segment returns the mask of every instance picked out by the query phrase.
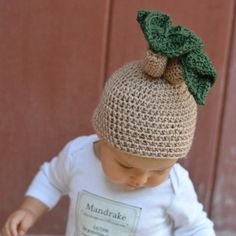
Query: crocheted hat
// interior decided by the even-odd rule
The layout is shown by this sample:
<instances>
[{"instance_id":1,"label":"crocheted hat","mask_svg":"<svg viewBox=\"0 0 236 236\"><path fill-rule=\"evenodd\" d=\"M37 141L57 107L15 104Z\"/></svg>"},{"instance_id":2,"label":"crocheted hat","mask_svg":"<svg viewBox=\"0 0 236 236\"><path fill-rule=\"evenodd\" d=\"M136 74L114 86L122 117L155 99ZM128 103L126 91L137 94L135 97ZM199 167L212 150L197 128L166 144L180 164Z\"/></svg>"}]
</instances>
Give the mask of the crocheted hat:
<instances>
[{"instance_id":1,"label":"crocheted hat","mask_svg":"<svg viewBox=\"0 0 236 236\"><path fill-rule=\"evenodd\" d=\"M207 93L214 82L216 74L213 66L204 52L201 40L191 31L181 26L172 27L170 18L166 15L158 12L144 10L138 12L137 19L149 44L149 48L144 59L145 60L135 61L125 65L116 71L107 82L100 101L94 112L92 122L94 128L98 136L108 142L111 146L127 153L141 157L161 159L178 159L186 156L191 146L195 130L197 113L197 103L203 104Z\"/></svg>"}]
</instances>

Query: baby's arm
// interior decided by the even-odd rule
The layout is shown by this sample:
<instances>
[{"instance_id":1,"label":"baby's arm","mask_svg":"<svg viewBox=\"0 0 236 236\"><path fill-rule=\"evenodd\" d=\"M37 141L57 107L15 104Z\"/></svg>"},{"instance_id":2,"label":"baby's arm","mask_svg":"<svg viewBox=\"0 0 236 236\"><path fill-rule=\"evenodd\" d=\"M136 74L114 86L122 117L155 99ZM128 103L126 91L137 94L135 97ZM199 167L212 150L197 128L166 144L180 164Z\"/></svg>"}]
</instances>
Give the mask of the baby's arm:
<instances>
[{"instance_id":1,"label":"baby's arm","mask_svg":"<svg viewBox=\"0 0 236 236\"><path fill-rule=\"evenodd\" d=\"M48 211L48 207L40 201L34 198L30 197L25 197L25 198L22 204L19 208L19 209L12 213L8 218L3 227L1 231L1 236L13 236L22 235L26 233L29 229L42 215Z\"/></svg>"},{"instance_id":2,"label":"baby's arm","mask_svg":"<svg viewBox=\"0 0 236 236\"><path fill-rule=\"evenodd\" d=\"M67 145L62 151L59 156L54 158L49 162L42 165L40 171L36 175L33 180L28 190L24 201L20 208L11 214L8 218L0 234L0 236L12 236L23 235L43 214L54 207L59 200L62 195L66 193L66 186L68 183L68 173L70 169L69 162L69 145Z\"/></svg>"},{"instance_id":3,"label":"baby's arm","mask_svg":"<svg viewBox=\"0 0 236 236\"><path fill-rule=\"evenodd\" d=\"M213 222L208 218L206 213L203 209L203 205L199 202L191 180L190 180L187 172L182 174L182 181L178 188L176 192L177 192L175 197L169 209L168 208L168 213L170 217L173 221L174 227L174 235L177 236L190 236L188 235L197 236L215 236L215 234L213 226Z\"/></svg>"}]
</instances>

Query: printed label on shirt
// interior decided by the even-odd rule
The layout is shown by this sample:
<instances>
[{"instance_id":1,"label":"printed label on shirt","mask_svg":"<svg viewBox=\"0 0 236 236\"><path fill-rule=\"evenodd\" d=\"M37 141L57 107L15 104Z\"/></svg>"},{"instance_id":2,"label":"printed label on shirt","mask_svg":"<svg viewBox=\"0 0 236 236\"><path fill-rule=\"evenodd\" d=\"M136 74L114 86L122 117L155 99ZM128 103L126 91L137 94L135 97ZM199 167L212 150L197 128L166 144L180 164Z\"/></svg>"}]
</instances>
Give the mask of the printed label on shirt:
<instances>
[{"instance_id":1,"label":"printed label on shirt","mask_svg":"<svg viewBox=\"0 0 236 236\"><path fill-rule=\"evenodd\" d=\"M125 236L134 236L137 226L141 212L141 208L129 205L119 202L104 198L86 191L82 191L79 195L76 209L77 219L77 236L116 236L120 235Z\"/></svg>"}]
</instances>

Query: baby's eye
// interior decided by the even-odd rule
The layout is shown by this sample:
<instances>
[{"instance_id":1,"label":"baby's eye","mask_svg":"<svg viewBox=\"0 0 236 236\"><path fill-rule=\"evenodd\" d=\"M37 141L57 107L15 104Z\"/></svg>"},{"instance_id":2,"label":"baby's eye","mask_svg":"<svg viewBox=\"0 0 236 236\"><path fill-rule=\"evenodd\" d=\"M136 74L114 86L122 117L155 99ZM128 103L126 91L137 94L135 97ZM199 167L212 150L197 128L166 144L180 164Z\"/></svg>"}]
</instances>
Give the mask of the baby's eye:
<instances>
[{"instance_id":1,"label":"baby's eye","mask_svg":"<svg viewBox=\"0 0 236 236\"><path fill-rule=\"evenodd\" d=\"M167 170L155 170L154 172L158 174L162 174Z\"/></svg>"},{"instance_id":2,"label":"baby's eye","mask_svg":"<svg viewBox=\"0 0 236 236\"><path fill-rule=\"evenodd\" d=\"M133 167L126 166L120 163L119 163L122 168L127 169L131 169Z\"/></svg>"}]
</instances>

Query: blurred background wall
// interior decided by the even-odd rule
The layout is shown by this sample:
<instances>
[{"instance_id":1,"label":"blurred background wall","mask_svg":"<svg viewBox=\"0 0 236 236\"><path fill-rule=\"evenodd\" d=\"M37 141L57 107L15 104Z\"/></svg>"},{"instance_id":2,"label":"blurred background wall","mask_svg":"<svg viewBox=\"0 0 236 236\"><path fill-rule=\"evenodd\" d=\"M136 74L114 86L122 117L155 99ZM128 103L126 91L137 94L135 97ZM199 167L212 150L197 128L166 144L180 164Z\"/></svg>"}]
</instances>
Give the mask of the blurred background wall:
<instances>
[{"instance_id":1,"label":"blurred background wall","mask_svg":"<svg viewBox=\"0 0 236 236\"><path fill-rule=\"evenodd\" d=\"M187 160L182 163L189 170L200 199L211 217L220 236L236 235L236 201L236 99L235 95L236 83L236 9L234 0L154 0L66 0L34 0L28 1L0 0L0 164L0 227L6 218L21 202L28 185L41 164L55 156L68 141L80 135L93 133L90 121L92 112L97 103L106 78L117 68L128 61L143 58L147 44L136 20L137 10L145 8L162 11L172 16L174 25L181 24L191 29L201 37L205 43L205 49L218 70L218 80L207 98L207 104L203 107L199 107L198 125L193 147ZM63 198L59 205L38 223L31 231L39 233L64 233L67 214L68 198Z\"/></svg>"}]
</instances>

